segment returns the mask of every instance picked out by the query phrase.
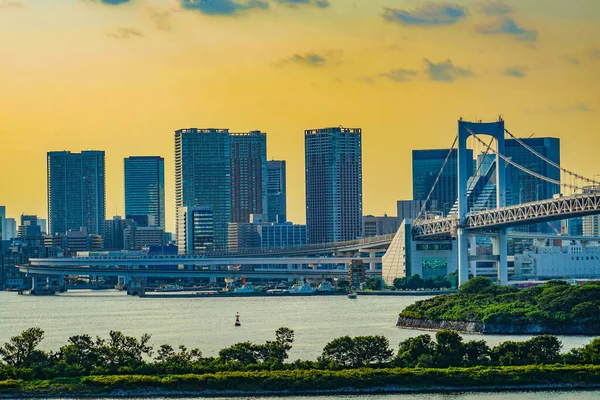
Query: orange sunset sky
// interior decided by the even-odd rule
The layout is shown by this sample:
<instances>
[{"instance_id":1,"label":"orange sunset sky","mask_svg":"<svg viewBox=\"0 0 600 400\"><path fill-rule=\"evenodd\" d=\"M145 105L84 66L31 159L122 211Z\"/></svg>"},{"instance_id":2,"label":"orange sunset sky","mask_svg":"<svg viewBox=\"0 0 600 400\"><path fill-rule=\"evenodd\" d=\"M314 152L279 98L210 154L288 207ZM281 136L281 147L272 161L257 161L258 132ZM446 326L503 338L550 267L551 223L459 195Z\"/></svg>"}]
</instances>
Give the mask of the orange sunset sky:
<instances>
[{"instance_id":1,"label":"orange sunset sky","mask_svg":"<svg viewBox=\"0 0 600 400\"><path fill-rule=\"evenodd\" d=\"M396 200L411 198L411 149L450 147L459 118L493 120L502 113L508 130L519 136L554 136L562 138L562 165L589 176L600 173L600 0L441 1L389 0L0 0L0 205L6 205L9 218L25 213L47 216L46 181L46 151L98 149L106 151L107 218L123 214L123 158L132 155L162 155L165 161L168 231L174 228L173 130L190 127L219 127L235 131L262 130L268 133L268 158L288 160L288 218L295 222L304 222L304 129L339 125L363 128L364 214L395 214Z\"/></svg>"}]
</instances>

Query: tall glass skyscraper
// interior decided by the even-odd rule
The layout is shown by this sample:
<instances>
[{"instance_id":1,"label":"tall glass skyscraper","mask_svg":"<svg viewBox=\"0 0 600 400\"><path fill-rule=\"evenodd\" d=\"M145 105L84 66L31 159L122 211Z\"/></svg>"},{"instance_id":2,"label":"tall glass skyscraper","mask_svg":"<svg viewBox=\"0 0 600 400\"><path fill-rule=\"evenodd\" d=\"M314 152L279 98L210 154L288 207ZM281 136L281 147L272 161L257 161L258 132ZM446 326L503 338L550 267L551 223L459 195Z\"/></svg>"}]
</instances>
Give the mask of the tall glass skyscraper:
<instances>
[{"instance_id":1,"label":"tall glass skyscraper","mask_svg":"<svg viewBox=\"0 0 600 400\"><path fill-rule=\"evenodd\" d=\"M425 201L428 195L431 190L448 154L449 149L432 149L428 150L412 150L413 199L414 201ZM426 207L426 211L435 211L440 212L444 215L447 215L458 198L458 153L456 149L453 150ZM472 150L468 150L468 171L473 171L467 176L472 177L474 170L473 154Z\"/></svg>"},{"instance_id":2,"label":"tall glass skyscraper","mask_svg":"<svg viewBox=\"0 0 600 400\"><path fill-rule=\"evenodd\" d=\"M219 250L227 250L228 224L231 220L231 142L229 133L227 129L205 129L189 128L175 131L175 169L177 224L180 224L180 207L201 207L209 209L212 213L214 226L214 249ZM181 230L178 225L177 229L178 235Z\"/></svg>"},{"instance_id":3,"label":"tall glass skyscraper","mask_svg":"<svg viewBox=\"0 0 600 400\"><path fill-rule=\"evenodd\" d=\"M309 130L305 130L305 157L307 237L309 243L322 243L352 240L362 235L362 149L361 138L362 132L360 128L347 128L337 127Z\"/></svg>"},{"instance_id":4,"label":"tall glass skyscraper","mask_svg":"<svg viewBox=\"0 0 600 400\"><path fill-rule=\"evenodd\" d=\"M273 160L271 161L267 161L267 199L268 205L266 218L262 218L268 222L281 223L286 222L287 215L286 194L286 162L283 160Z\"/></svg>"},{"instance_id":5,"label":"tall glass skyscraper","mask_svg":"<svg viewBox=\"0 0 600 400\"><path fill-rule=\"evenodd\" d=\"M246 223L250 221L250 214L267 214L267 172L266 149L266 133L259 131L251 131L247 133L230 133L231 149L230 155L231 159L231 222L238 223Z\"/></svg>"},{"instance_id":6,"label":"tall glass skyscraper","mask_svg":"<svg viewBox=\"0 0 600 400\"><path fill-rule=\"evenodd\" d=\"M49 223L48 234L64 233L70 230L78 231L82 228L87 228L88 233L102 235L105 217L105 151L83 151L79 153L72 153L67 151L47 152L47 174L48 208Z\"/></svg>"},{"instance_id":7,"label":"tall glass skyscraper","mask_svg":"<svg viewBox=\"0 0 600 400\"><path fill-rule=\"evenodd\" d=\"M139 227L156 227L165 228L165 204L164 181L164 158L157 156L136 156L124 159L125 208L126 218L134 220Z\"/></svg>"},{"instance_id":8,"label":"tall glass skyscraper","mask_svg":"<svg viewBox=\"0 0 600 400\"><path fill-rule=\"evenodd\" d=\"M560 193L560 185L547 182L539 178L530 175L508 164L507 174L510 174L512 202L513 205L552 198L554 194ZM508 139L505 143L506 155L516 163L534 172L554 180L560 181L560 170L550 165L529 151L514 139ZM560 152L560 139L547 137L543 138L526 138L520 140L540 154L559 165L561 161ZM560 231L560 223L556 222L554 229L548 224L535 224L518 227L513 230L534 233L552 233L556 230Z\"/></svg>"}]
</instances>

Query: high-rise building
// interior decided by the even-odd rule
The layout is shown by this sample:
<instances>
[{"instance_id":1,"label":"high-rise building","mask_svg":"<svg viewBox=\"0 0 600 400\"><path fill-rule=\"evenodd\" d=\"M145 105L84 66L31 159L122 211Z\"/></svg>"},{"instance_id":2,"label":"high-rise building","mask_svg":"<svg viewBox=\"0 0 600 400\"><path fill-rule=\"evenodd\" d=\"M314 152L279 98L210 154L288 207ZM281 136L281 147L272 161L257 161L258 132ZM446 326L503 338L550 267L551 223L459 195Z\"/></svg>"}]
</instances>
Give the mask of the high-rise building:
<instances>
[{"instance_id":1,"label":"high-rise building","mask_svg":"<svg viewBox=\"0 0 600 400\"><path fill-rule=\"evenodd\" d=\"M18 228L18 238L38 238L42 236L41 228L38 224L38 220L37 216L33 215L21 215L21 222Z\"/></svg>"},{"instance_id":2,"label":"high-rise building","mask_svg":"<svg viewBox=\"0 0 600 400\"><path fill-rule=\"evenodd\" d=\"M290 222L286 222L282 223L275 223L259 225L257 228L258 233L260 237L260 246L263 248L286 248L298 246L303 246L307 244L307 232L306 225L297 225Z\"/></svg>"},{"instance_id":3,"label":"high-rise building","mask_svg":"<svg viewBox=\"0 0 600 400\"><path fill-rule=\"evenodd\" d=\"M417 201L425 201L427 198L449 153L450 149L430 149L426 150L412 150L413 199ZM458 198L458 153L457 149L453 149L426 206L426 211L434 212L438 212L446 216L450 211ZM472 150L467 150L468 161L467 162L468 177L472 177L474 170L473 154Z\"/></svg>"},{"instance_id":4,"label":"high-rise building","mask_svg":"<svg viewBox=\"0 0 600 400\"><path fill-rule=\"evenodd\" d=\"M139 227L156 227L165 228L165 201L164 168L164 158L157 156L133 156L124 159L125 208L126 218L134 220Z\"/></svg>"},{"instance_id":5,"label":"high-rise building","mask_svg":"<svg viewBox=\"0 0 600 400\"><path fill-rule=\"evenodd\" d=\"M227 250L228 224L231 220L231 143L228 129L203 129L189 128L175 131L175 174L177 218L177 243L186 243L186 238L179 237L185 227L180 227L179 223L183 220L179 213L182 207L201 207L210 211L213 219L214 227L214 249ZM186 247L179 249L183 251L193 249L193 244L188 242Z\"/></svg>"},{"instance_id":6,"label":"high-rise building","mask_svg":"<svg viewBox=\"0 0 600 400\"><path fill-rule=\"evenodd\" d=\"M391 234L396 233L399 227L398 218L394 216L375 216L370 215L366 216L363 216L362 220L363 224L363 237L369 237Z\"/></svg>"},{"instance_id":7,"label":"high-rise building","mask_svg":"<svg viewBox=\"0 0 600 400\"><path fill-rule=\"evenodd\" d=\"M7 240L10 239L6 237L6 207L4 206L0 206L0 240Z\"/></svg>"},{"instance_id":8,"label":"high-rise building","mask_svg":"<svg viewBox=\"0 0 600 400\"><path fill-rule=\"evenodd\" d=\"M397 200L397 211L398 227L404 219L416 219L419 215L425 201L423 200Z\"/></svg>"},{"instance_id":9,"label":"high-rise building","mask_svg":"<svg viewBox=\"0 0 600 400\"><path fill-rule=\"evenodd\" d=\"M123 219L119 216L115 216L112 220L106 220L104 226L103 240L105 250L122 250L126 248L125 245L124 233L125 229L137 225L134 221L130 219Z\"/></svg>"},{"instance_id":10,"label":"high-rise building","mask_svg":"<svg viewBox=\"0 0 600 400\"><path fill-rule=\"evenodd\" d=\"M510 175L511 189L512 202L507 203L513 205L552 198L556 194L560 193L560 185L548 182L527 173L508 164L507 174ZM552 166L532 153L515 139L508 139L505 143L505 154L514 162L536 173L557 181L561 179L559 169ZM561 161L560 152L560 139L556 138L542 137L540 138L525 138L520 140L535 151L559 165ZM540 233L552 233L560 230L560 222L553 225L546 223L521 226L513 229L521 232Z\"/></svg>"},{"instance_id":11,"label":"high-rise building","mask_svg":"<svg viewBox=\"0 0 600 400\"><path fill-rule=\"evenodd\" d=\"M16 220L13 218L6 218L3 233L4 231L3 236L6 237L6 241L17 237L17 229Z\"/></svg>"},{"instance_id":12,"label":"high-rise building","mask_svg":"<svg viewBox=\"0 0 600 400\"><path fill-rule=\"evenodd\" d=\"M586 216L582 218L582 230L584 236L591 236L600 237L600 215L589 215L591 216ZM590 187L584 188L584 193L590 194L595 193L600 193L600 187L594 187Z\"/></svg>"},{"instance_id":13,"label":"high-rise building","mask_svg":"<svg viewBox=\"0 0 600 400\"><path fill-rule=\"evenodd\" d=\"M281 223L286 222L287 216L286 183L286 161L282 160L267 161L267 208L266 221L277 223Z\"/></svg>"},{"instance_id":14,"label":"high-rise building","mask_svg":"<svg viewBox=\"0 0 600 400\"><path fill-rule=\"evenodd\" d=\"M305 130L305 164L306 186L306 216L308 243L322 243L352 240L362 235L362 153L361 136L362 132L360 128L349 128L338 127L309 130Z\"/></svg>"},{"instance_id":15,"label":"high-rise building","mask_svg":"<svg viewBox=\"0 0 600 400\"><path fill-rule=\"evenodd\" d=\"M64 233L70 230L77 231L85 227L90 234L102 234L105 217L105 151L83 151L79 153L73 153L66 151L47 152L47 170L49 234Z\"/></svg>"},{"instance_id":16,"label":"high-rise building","mask_svg":"<svg viewBox=\"0 0 600 400\"><path fill-rule=\"evenodd\" d=\"M123 232L124 250L139 250L153 246L161 247L166 245L164 230L159 227L139 227L134 223L125 228Z\"/></svg>"},{"instance_id":17,"label":"high-rise building","mask_svg":"<svg viewBox=\"0 0 600 400\"><path fill-rule=\"evenodd\" d=\"M38 224L40 227L41 233L45 235L46 233L47 235L47 219L42 218L38 218Z\"/></svg>"},{"instance_id":18,"label":"high-rise building","mask_svg":"<svg viewBox=\"0 0 600 400\"><path fill-rule=\"evenodd\" d=\"M177 236L178 252L183 255L204 254L212 252L214 248L215 234L214 214L211 208L207 207L179 207L177 212L178 218L177 226L178 226Z\"/></svg>"},{"instance_id":19,"label":"high-rise building","mask_svg":"<svg viewBox=\"0 0 600 400\"><path fill-rule=\"evenodd\" d=\"M231 223L249 223L251 214L267 214L267 172L266 149L266 133L259 131L251 131L247 133L230 133L231 149L230 153L231 167Z\"/></svg>"}]
</instances>

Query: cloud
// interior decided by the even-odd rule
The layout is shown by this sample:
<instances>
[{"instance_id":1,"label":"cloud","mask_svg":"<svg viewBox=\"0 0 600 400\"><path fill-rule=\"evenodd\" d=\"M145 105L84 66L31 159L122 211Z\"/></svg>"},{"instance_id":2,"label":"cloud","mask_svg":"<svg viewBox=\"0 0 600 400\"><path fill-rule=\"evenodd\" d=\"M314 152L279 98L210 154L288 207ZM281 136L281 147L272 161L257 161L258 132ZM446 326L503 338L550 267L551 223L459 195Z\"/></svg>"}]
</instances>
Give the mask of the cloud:
<instances>
[{"instance_id":1,"label":"cloud","mask_svg":"<svg viewBox=\"0 0 600 400\"><path fill-rule=\"evenodd\" d=\"M476 7L476 9L478 12L488 16L493 16L504 15L512 13L512 8L508 5L500 1L487 0L478 4Z\"/></svg>"},{"instance_id":2,"label":"cloud","mask_svg":"<svg viewBox=\"0 0 600 400\"><path fill-rule=\"evenodd\" d=\"M359 77L358 80L369 85L373 85L375 84L375 80L373 77L369 76L361 76L363 77Z\"/></svg>"},{"instance_id":3,"label":"cloud","mask_svg":"<svg viewBox=\"0 0 600 400\"><path fill-rule=\"evenodd\" d=\"M0 9L7 8L25 8L26 6L25 2L22 0L0 0Z\"/></svg>"},{"instance_id":4,"label":"cloud","mask_svg":"<svg viewBox=\"0 0 600 400\"><path fill-rule=\"evenodd\" d=\"M172 14L175 9L167 7L151 6L146 7L146 11L152 21L158 30L169 31L171 30L172 26L171 24Z\"/></svg>"},{"instance_id":5,"label":"cloud","mask_svg":"<svg viewBox=\"0 0 600 400\"><path fill-rule=\"evenodd\" d=\"M594 47L593 47L588 50L588 56L592 59L596 60L600 60L600 48Z\"/></svg>"},{"instance_id":6,"label":"cloud","mask_svg":"<svg viewBox=\"0 0 600 400\"><path fill-rule=\"evenodd\" d=\"M530 110L526 110L527 113L532 114L564 114L581 113L585 113L594 111L593 109L583 102L579 101L571 106L566 107L562 107L550 106L544 109Z\"/></svg>"},{"instance_id":7,"label":"cloud","mask_svg":"<svg viewBox=\"0 0 600 400\"><path fill-rule=\"evenodd\" d=\"M454 81L458 78L463 77L471 77L475 75L472 70L458 67L454 65L450 59L437 63L432 62L428 59L425 59L425 71L431 80L436 81L440 81L449 82Z\"/></svg>"},{"instance_id":8,"label":"cloud","mask_svg":"<svg viewBox=\"0 0 600 400\"><path fill-rule=\"evenodd\" d=\"M311 67L322 67L328 64L335 62L339 62L339 59L342 53L341 51L328 51L319 53L315 52L296 53L289 57L283 60L280 64L294 64Z\"/></svg>"},{"instance_id":9,"label":"cloud","mask_svg":"<svg viewBox=\"0 0 600 400\"><path fill-rule=\"evenodd\" d=\"M384 77L395 82L405 82L410 80L417 75L417 71L413 70L403 69L394 69L390 71L380 74L381 77Z\"/></svg>"},{"instance_id":10,"label":"cloud","mask_svg":"<svg viewBox=\"0 0 600 400\"><path fill-rule=\"evenodd\" d=\"M107 34L110 37L118 39L128 39L138 37L142 37L144 36L142 32L134 28L125 27L121 27L116 30Z\"/></svg>"},{"instance_id":11,"label":"cloud","mask_svg":"<svg viewBox=\"0 0 600 400\"><path fill-rule=\"evenodd\" d=\"M237 13L254 9L269 9L269 4L264 0L181 0L181 4L182 8L190 10L196 10L204 14L211 15L233 15Z\"/></svg>"},{"instance_id":12,"label":"cloud","mask_svg":"<svg viewBox=\"0 0 600 400\"><path fill-rule=\"evenodd\" d=\"M578 59L570 56L566 56L565 55L564 60L574 65L580 65L581 61Z\"/></svg>"},{"instance_id":13,"label":"cloud","mask_svg":"<svg viewBox=\"0 0 600 400\"><path fill-rule=\"evenodd\" d=\"M396 23L403 25L419 25L424 26L447 25L455 24L468 15L468 10L461 6L451 3L440 3L428 2L411 11L394 8L384 8L383 18L389 22Z\"/></svg>"},{"instance_id":14,"label":"cloud","mask_svg":"<svg viewBox=\"0 0 600 400\"><path fill-rule=\"evenodd\" d=\"M526 76L525 69L520 67L507 67L505 71L505 75L508 76L518 78L523 78Z\"/></svg>"},{"instance_id":15,"label":"cloud","mask_svg":"<svg viewBox=\"0 0 600 400\"><path fill-rule=\"evenodd\" d=\"M477 31L482 34L491 35L499 35L503 34L512 36L519 40L526 41L536 41L538 37L538 33L537 30L529 30L520 26L510 17L504 17L493 23L488 25L478 27Z\"/></svg>"},{"instance_id":16,"label":"cloud","mask_svg":"<svg viewBox=\"0 0 600 400\"><path fill-rule=\"evenodd\" d=\"M327 8L332 4L327 0L274 0L278 3L293 8L297 8L297 7L306 5L311 6L315 6L319 8Z\"/></svg>"}]
</instances>

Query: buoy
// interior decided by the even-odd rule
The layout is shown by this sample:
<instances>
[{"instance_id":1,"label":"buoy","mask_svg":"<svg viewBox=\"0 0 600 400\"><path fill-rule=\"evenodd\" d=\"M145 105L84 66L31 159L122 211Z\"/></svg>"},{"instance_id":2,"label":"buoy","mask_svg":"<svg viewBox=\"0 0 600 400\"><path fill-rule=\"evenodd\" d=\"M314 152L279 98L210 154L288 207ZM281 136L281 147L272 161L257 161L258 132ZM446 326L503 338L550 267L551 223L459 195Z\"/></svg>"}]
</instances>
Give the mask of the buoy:
<instances>
[{"instance_id":1,"label":"buoy","mask_svg":"<svg viewBox=\"0 0 600 400\"><path fill-rule=\"evenodd\" d=\"M239 313L236 313L236 318L235 325L236 327L241 326L240 318Z\"/></svg>"}]
</instances>

